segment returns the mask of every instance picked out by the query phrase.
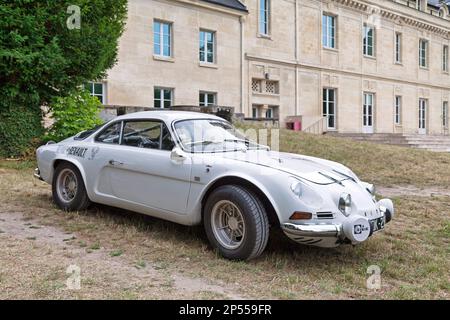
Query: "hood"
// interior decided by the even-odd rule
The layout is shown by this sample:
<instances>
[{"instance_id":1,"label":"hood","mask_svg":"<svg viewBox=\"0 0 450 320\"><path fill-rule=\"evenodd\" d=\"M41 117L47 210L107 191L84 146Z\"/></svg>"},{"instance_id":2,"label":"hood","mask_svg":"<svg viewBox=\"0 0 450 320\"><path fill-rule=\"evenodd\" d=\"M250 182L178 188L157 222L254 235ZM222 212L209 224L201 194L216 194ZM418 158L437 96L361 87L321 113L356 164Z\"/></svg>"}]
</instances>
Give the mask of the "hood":
<instances>
[{"instance_id":1,"label":"hood","mask_svg":"<svg viewBox=\"0 0 450 320\"><path fill-rule=\"evenodd\" d=\"M356 175L348 168L338 163L318 158L295 154L261 150L256 151L251 150L246 152L232 152L222 154L222 157L237 161L250 163L282 171L316 184L326 185L330 184L339 183L346 180L353 180L358 181Z\"/></svg>"}]
</instances>

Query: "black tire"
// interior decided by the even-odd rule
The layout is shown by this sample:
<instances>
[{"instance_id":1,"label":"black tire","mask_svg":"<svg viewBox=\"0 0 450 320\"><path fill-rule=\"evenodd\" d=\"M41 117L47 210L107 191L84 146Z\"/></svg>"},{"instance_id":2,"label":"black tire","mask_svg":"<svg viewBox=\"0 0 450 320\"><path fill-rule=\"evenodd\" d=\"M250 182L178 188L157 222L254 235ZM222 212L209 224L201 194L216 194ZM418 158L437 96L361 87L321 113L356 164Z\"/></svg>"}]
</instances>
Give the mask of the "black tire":
<instances>
[{"instance_id":1,"label":"black tire","mask_svg":"<svg viewBox=\"0 0 450 320\"><path fill-rule=\"evenodd\" d=\"M267 246L269 235L269 227L268 218L263 205L259 199L248 190L242 187L233 185L226 185L218 188L211 193L206 202L204 209L204 225L207 236L213 247L218 250L221 255L226 258L232 260L250 260L260 256ZM233 203L239 210L243 217L243 221L245 224L245 235L243 236L239 247L231 249L226 247L221 244L214 232L212 223L214 206L219 203L224 201L228 201Z\"/></svg>"},{"instance_id":2,"label":"black tire","mask_svg":"<svg viewBox=\"0 0 450 320\"><path fill-rule=\"evenodd\" d=\"M85 186L84 181L77 167L72 164L67 162L62 162L64 163L59 164L55 170L53 177L52 186L52 196L54 201L61 210L68 211L81 211L87 209L91 203L88 197ZM75 178L77 188L73 198L70 201L64 200L58 191L58 180L61 174L71 172Z\"/></svg>"}]
</instances>

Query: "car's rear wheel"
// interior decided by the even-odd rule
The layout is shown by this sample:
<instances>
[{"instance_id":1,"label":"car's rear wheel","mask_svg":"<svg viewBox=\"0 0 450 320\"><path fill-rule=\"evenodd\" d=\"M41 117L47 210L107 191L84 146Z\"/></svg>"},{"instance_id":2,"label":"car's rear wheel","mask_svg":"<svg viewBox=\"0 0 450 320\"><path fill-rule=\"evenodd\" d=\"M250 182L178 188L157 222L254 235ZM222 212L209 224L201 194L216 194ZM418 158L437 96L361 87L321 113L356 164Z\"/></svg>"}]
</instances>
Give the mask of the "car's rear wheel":
<instances>
[{"instance_id":1,"label":"car's rear wheel","mask_svg":"<svg viewBox=\"0 0 450 320\"><path fill-rule=\"evenodd\" d=\"M267 215L261 202L257 197L248 190L239 186L227 185L214 190L208 198L204 208L204 227L209 240L214 247L226 258L234 260L249 260L258 257L264 250L267 244L269 233L269 225Z\"/></svg>"},{"instance_id":2,"label":"car's rear wheel","mask_svg":"<svg viewBox=\"0 0 450 320\"><path fill-rule=\"evenodd\" d=\"M55 170L52 183L52 193L54 202L58 205L58 207L65 211L80 211L85 209L90 205L90 201L88 197L82 177L78 169L72 164L64 161L63 163L59 164Z\"/></svg>"}]
</instances>

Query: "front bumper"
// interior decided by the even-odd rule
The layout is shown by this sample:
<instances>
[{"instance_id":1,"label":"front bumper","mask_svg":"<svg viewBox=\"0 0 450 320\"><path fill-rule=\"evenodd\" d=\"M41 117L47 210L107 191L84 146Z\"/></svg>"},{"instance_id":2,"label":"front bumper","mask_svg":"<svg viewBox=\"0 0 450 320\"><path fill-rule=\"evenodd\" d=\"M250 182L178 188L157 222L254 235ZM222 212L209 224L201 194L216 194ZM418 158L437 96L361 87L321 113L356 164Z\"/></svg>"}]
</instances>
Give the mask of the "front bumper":
<instances>
[{"instance_id":1,"label":"front bumper","mask_svg":"<svg viewBox=\"0 0 450 320\"><path fill-rule=\"evenodd\" d=\"M364 242L375 233L384 229L384 224L390 222L393 216L394 212L392 201L385 199L379 202L380 211L382 215L378 218L371 221L365 217L357 215L351 216L347 218L341 223L319 224L303 224L285 223L281 225L283 231L288 237L296 242L309 245L313 245L323 247L335 247L341 244L346 243L356 244ZM373 222L376 220L378 224Z\"/></svg>"},{"instance_id":2,"label":"front bumper","mask_svg":"<svg viewBox=\"0 0 450 320\"><path fill-rule=\"evenodd\" d=\"M39 168L35 168L33 176L37 179L43 181L43 178L41 177Z\"/></svg>"}]
</instances>

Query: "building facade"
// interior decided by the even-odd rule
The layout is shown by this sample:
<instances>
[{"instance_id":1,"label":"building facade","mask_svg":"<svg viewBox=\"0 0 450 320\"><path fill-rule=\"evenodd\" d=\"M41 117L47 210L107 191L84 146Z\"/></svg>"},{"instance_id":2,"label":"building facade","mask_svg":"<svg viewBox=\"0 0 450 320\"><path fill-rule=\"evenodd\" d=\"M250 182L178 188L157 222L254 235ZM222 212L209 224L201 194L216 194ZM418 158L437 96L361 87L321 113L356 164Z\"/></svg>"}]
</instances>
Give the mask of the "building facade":
<instances>
[{"instance_id":1,"label":"building facade","mask_svg":"<svg viewBox=\"0 0 450 320\"><path fill-rule=\"evenodd\" d=\"M450 80L449 66L450 22L449 7L436 0L245 0L130 0L127 28L120 42L118 64L112 69L104 82L91 86L93 94L99 95L105 104L162 108L174 105L214 105L233 106L237 112L250 119L278 119L283 125L290 116L301 117L303 130L323 121L327 130L345 133L397 133L448 134L449 120Z\"/></svg>"}]
</instances>

